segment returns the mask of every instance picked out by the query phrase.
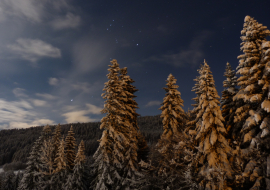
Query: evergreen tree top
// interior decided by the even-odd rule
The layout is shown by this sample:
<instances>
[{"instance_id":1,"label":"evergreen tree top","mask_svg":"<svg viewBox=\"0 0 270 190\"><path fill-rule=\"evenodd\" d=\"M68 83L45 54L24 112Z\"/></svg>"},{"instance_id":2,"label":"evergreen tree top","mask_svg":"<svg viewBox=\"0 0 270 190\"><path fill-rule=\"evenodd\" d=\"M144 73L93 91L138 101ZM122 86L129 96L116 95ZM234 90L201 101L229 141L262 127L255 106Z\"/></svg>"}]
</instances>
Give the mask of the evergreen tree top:
<instances>
[{"instance_id":1,"label":"evergreen tree top","mask_svg":"<svg viewBox=\"0 0 270 190\"><path fill-rule=\"evenodd\" d=\"M79 162L83 162L84 163L86 159L84 152L85 151L84 142L83 140L82 140L79 145L78 151L75 159L75 164Z\"/></svg>"},{"instance_id":2,"label":"evergreen tree top","mask_svg":"<svg viewBox=\"0 0 270 190\"><path fill-rule=\"evenodd\" d=\"M167 93L163 99L163 103L161 104L162 106L158 109L162 110L161 116L159 117L163 118L163 126L164 132L163 130L162 138L166 138L169 139L174 136L174 135L179 136L180 127L182 127L185 116L186 118L183 108L182 110L183 102L184 102L181 98L181 93L176 89L180 86L176 85L175 86L177 79L176 80L172 74L171 74L170 73L166 81L167 83L167 87L163 88Z\"/></svg>"},{"instance_id":3,"label":"evergreen tree top","mask_svg":"<svg viewBox=\"0 0 270 190\"><path fill-rule=\"evenodd\" d=\"M224 75L226 78L227 79L223 81L223 87L228 88L230 88L226 91L228 91L234 95L237 91L236 87L237 85L237 79L235 72L232 68L230 64L229 63L228 61L226 65L226 71L225 69Z\"/></svg>"},{"instance_id":4,"label":"evergreen tree top","mask_svg":"<svg viewBox=\"0 0 270 190\"><path fill-rule=\"evenodd\" d=\"M49 125L47 123L47 125L43 127L43 132L46 133L50 133L51 131L51 129Z\"/></svg>"}]
</instances>

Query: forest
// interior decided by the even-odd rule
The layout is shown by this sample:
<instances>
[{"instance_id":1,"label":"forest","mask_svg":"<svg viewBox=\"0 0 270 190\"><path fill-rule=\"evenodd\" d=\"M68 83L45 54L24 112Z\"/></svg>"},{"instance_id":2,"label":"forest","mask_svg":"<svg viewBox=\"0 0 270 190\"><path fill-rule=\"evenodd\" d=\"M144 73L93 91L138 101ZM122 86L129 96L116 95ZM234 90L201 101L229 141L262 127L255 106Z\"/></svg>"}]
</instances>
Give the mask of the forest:
<instances>
[{"instance_id":1,"label":"forest","mask_svg":"<svg viewBox=\"0 0 270 190\"><path fill-rule=\"evenodd\" d=\"M268 29L250 16L245 16L241 39L240 50L244 53L238 56L239 64L235 72L229 63L224 64L225 68L222 96L218 95L210 67L206 61L198 69L198 75L194 80L195 84L192 90L195 94L193 108L186 113L183 109L184 102L176 84L177 80L172 74L168 75L164 89L166 93L160 108L161 115L145 117L140 117L136 110L138 106L135 100L136 87L131 84L135 82L127 73L127 67L120 68L117 60L113 59L110 63L107 76L108 80L105 84L102 95L105 100L101 113L106 114L100 121L95 123L71 124L52 126L34 127L27 129L4 130L0 132L1 140L1 162L5 171L0 177L0 188L4 189L35 190L46 189L83 190L87 189L96 190L127 190L131 189L148 190L270 190L270 102L270 42L265 39L270 33ZM23 167L23 172L13 172Z\"/></svg>"}]
</instances>

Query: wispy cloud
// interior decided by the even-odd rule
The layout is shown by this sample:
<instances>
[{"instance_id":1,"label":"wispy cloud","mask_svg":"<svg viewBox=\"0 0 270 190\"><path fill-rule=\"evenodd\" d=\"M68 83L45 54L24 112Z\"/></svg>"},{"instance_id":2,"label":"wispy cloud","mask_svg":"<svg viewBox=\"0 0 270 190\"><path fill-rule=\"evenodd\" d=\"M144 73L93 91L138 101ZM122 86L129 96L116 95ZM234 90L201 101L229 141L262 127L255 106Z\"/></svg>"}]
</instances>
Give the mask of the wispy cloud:
<instances>
[{"instance_id":1,"label":"wispy cloud","mask_svg":"<svg viewBox=\"0 0 270 190\"><path fill-rule=\"evenodd\" d=\"M24 122L9 122L8 126L7 124L3 125L3 128L6 129L23 128L27 128L35 126L49 125L53 125L57 124L52 120L48 119L38 119L28 123Z\"/></svg>"},{"instance_id":2,"label":"wispy cloud","mask_svg":"<svg viewBox=\"0 0 270 190\"><path fill-rule=\"evenodd\" d=\"M57 18L51 22L52 27L56 30L59 30L71 28L78 28L76 27L80 26L81 20L80 16L72 14L73 13L68 13L63 17L61 17Z\"/></svg>"},{"instance_id":3,"label":"wispy cloud","mask_svg":"<svg viewBox=\"0 0 270 190\"><path fill-rule=\"evenodd\" d=\"M3 99L0 99L0 106L1 104L0 111L0 119L1 123L8 123L12 121L15 122L23 122L28 121L27 117L28 118L36 116L37 115L33 112L32 111L33 107L27 102L25 100L17 101L7 101Z\"/></svg>"},{"instance_id":4,"label":"wispy cloud","mask_svg":"<svg viewBox=\"0 0 270 190\"><path fill-rule=\"evenodd\" d=\"M0 22L5 21L9 18L15 18L24 19L34 23L40 23L44 21L45 19L49 18L53 18L57 16L59 12L66 11L74 11L74 7L70 4L69 0L37 0L39 1L33 0L1 0L0 3ZM50 11L48 11L47 7L50 7ZM75 21L72 17L71 15L71 20ZM67 19L69 19L70 20L69 16Z\"/></svg>"},{"instance_id":5,"label":"wispy cloud","mask_svg":"<svg viewBox=\"0 0 270 190\"><path fill-rule=\"evenodd\" d=\"M32 0L1 0L0 2L0 6L1 14L6 20L6 17L14 16L22 18L25 18L33 22L40 22L42 17L43 12L44 13L42 5L40 2Z\"/></svg>"},{"instance_id":6,"label":"wispy cloud","mask_svg":"<svg viewBox=\"0 0 270 190\"><path fill-rule=\"evenodd\" d=\"M35 105L33 106L42 107L47 107L48 105L46 101L42 100L34 99L30 99L30 101Z\"/></svg>"},{"instance_id":7,"label":"wispy cloud","mask_svg":"<svg viewBox=\"0 0 270 190\"><path fill-rule=\"evenodd\" d=\"M49 84L53 86L57 86L59 81L57 78L51 78L53 77L49 78Z\"/></svg>"},{"instance_id":8,"label":"wispy cloud","mask_svg":"<svg viewBox=\"0 0 270 190\"><path fill-rule=\"evenodd\" d=\"M85 115L90 114L102 114L99 112L103 109L94 105L88 104L85 105L89 108L85 110L75 111L73 111L62 114L66 119L65 119L67 123L85 122L92 122L96 121L96 119L92 119Z\"/></svg>"},{"instance_id":9,"label":"wispy cloud","mask_svg":"<svg viewBox=\"0 0 270 190\"><path fill-rule=\"evenodd\" d=\"M57 99L57 97L50 94L44 93L45 94L37 93L35 95L42 98L49 100L53 100Z\"/></svg>"},{"instance_id":10,"label":"wispy cloud","mask_svg":"<svg viewBox=\"0 0 270 190\"><path fill-rule=\"evenodd\" d=\"M28 60L32 62L36 62L38 60L44 57L59 58L61 57L61 50L41 40L37 39L26 39L20 38L15 41L18 43L14 44L10 44L6 46L9 48L14 54L16 54L23 59Z\"/></svg>"},{"instance_id":11,"label":"wispy cloud","mask_svg":"<svg viewBox=\"0 0 270 190\"><path fill-rule=\"evenodd\" d=\"M21 88L15 88L13 91L14 95L17 97L27 97L29 96L24 93L26 90Z\"/></svg>"},{"instance_id":12,"label":"wispy cloud","mask_svg":"<svg viewBox=\"0 0 270 190\"><path fill-rule=\"evenodd\" d=\"M145 106L146 107L154 106L159 105L159 107L162 102L158 101L152 101L148 102Z\"/></svg>"},{"instance_id":13,"label":"wispy cloud","mask_svg":"<svg viewBox=\"0 0 270 190\"><path fill-rule=\"evenodd\" d=\"M175 52L170 52L162 55L152 56L144 60L146 62L150 61L161 62L165 64L169 64L173 65L177 67L185 66L189 65L194 66L198 65L203 59L204 54L203 49L203 45L205 41L209 38L212 33L211 31L204 31L201 33L192 40L186 49L182 48L179 52L173 53Z\"/></svg>"}]
</instances>

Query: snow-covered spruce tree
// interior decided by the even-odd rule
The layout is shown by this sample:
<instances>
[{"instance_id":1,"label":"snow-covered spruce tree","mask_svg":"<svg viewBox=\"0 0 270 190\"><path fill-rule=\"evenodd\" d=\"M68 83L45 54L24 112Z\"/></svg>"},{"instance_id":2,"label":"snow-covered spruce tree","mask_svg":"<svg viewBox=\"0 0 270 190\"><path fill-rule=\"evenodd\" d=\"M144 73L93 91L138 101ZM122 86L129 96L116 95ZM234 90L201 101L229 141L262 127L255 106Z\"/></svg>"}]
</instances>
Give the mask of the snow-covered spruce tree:
<instances>
[{"instance_id":1,"label":"snow-covered spruce tree","mask_svg":"<svg viewBox=\"0 0 270 190\"><path fill-rule=\"evenodd\" d=\"M225 121L224 123L227 131L227 139L236 139L236 131L238 130L234 130L234 118L236 109L237 109L235 100L234 102L233 99L234 95L235 96L238 91L237 87L236 89L237 83L237 78L235 75L235 71L231 69L233 68L231 66L227 61L226 68L224 75L226 78L227 79L223 81L223 87L225 88L222 92L221 104L222 114L223 117ZM234 132L234 136L232 136L232 132Z\"/></svg>"},{"instance_id":2,"label":"snow-covered spruce tree","mask_svg":"<svg viewBox=\"0 0 270 190\"><path fill-rule=\"evenodd\" d=\"M44 190L48 190L51 189L51 177L53 170L53 165L54 161L52 159L52 155L53 147L51 133L51 129L49 125L46 125L43 129L43 138L44 136L43 144L41 148L41 153L40 158L42 162L41 168L40 168L43 175L42 182L40 183L42 187Z\"/></svg>"},{"instance_id":3,"label":"snow-covered spruce tree","mask_svg":"<svg viewBox=\"0 0 270 190\"><path fill-rule=\"evenodd\" d=\"M126 146L125 158L126 158L123 169L123 175L124 177L121 183L127 188L132 187L131 183L135 182L135 178L137 180L143 176L139 172L138 159L142 159L147 153L148 149L147 142L146 144L144 138L139 130L136 117L140 115L136 113L137 105L138 105L134 99L136 97L138 97L133 94L138 90L131 84L136 82L127 75L127 67L120 69L120 73L119 80L121 81L120 85L121 85L123 90L122 97L122 101L125 108L124 114L122 114L124 121L129 120L130 125L125 128L128 132L126 137L129 141L127 148Z\"/></svg>"},{"instance_id":4,"label":"snow-covered spruce tree","mask_svg":"<svg viewBox=\"0 0 270 190\"><path fill-rule=\"evenodd\" d=\"M195 81L195 85L194 86L192 89L192 91L194 91L197 96L195 98L191 99L195 101L195 103L191 105L194 107L193 110L190 111L189 120L186 124L186 126L184 130L185 134L186 132L190 133L189 132L191 133L187 135L190 136L191 139L194 135L195 134L194 131L196 123L195 119L197 114L199 111L198 104L199 106L199 100L201 93L200 85L199 83L201 74L202 74L203 65L201 64L199 69L197 70L199 74L200 75L195 78L197 79L192 79Z\"/></svg>"},{"instance_id":5,"label":"snow-covered spruce tree","mask_svg":"<svg viewBox=\"0 0 270 190\"><path fill-rule=\"evenodd\" d=\"M198 125L196 125L196 129L197 134L195 139L198 145L198 149L197 158L196 158L199 162L198 168L199 170L199 176L204 178L199 184L201 188L210 189L214 189L217 187L224 189L228 188L226 184L226 180L224 178L232 179L233 173L232 169L228 160L228 156L230 153L231 149L227 141L224 136L226 134L226 130L223 124L224 119L221 112L219 104L220 104L219 99L215 85L212 73L208 64L204 60L204 64L200 78L199 84L200 84L201 95L200 95L198 108L200 108L196 118L197 123L201 118L201 123Z\"/></svg>"},{"instance_id":6,"label":"snow-covered spruce tree","mask_svg":"<svg viewBox=\"0 0 270 190\"><path fill-rule=\"evenodd\" d=\"M234 121L235 123L239 122L244 123L243 127L241 130L241 137L242 141L247 147L250 143L253 137L255 137L257 132L253 130L256 126L260 124L262 118L256 117L262 115L260 107L261 102L264 100L262 86L258 83L262 78L264 65L262 61L262 44L266 41L266 37L270 35L270 31L264 26L249 16L246 16L244 22L244 27L240 34L242 34L241 38L243 42L241 43L242 47L240 49L245 53L237 57L239 60L239 65L237 68L237 74L241 75L238 79L238 86L240 86L239 92L235 95L234 100L241 100L245 103L236 110L236 116ZM256 122L252 122L252 120Z\"/></svg>"},{"instance_id":7,"label":"snow-covered spruce tree","mask_svg":"<svg viewBox=\"0 0 270 190\"><path fill-rule=\"evenodd\" d=\"M55 159L58 151L58 149L60 145L61 131L61 127L59 123L55 128L52 139L52 144L53 148L51 156L53 163ZM53 169L56 169L57 166L55 165L54 164Z\"/></svg>"},{"instance_id":8,"label":"snow-covered spruce tree","mask_svg":"<svg viewBox=\"0 0 270 190\"><path fill-rule=\"evenodd\" d=\"M109 81L105 83L104 91L106 92L101 95L106 99L104 109L100 112L108 114L102 118L100 128L104 130L101 139L99 140L100 144L93 157L95 161L92 167L92 180L91 184L92 188L97 190L116 189L120 188L123 189L133 188L133 185L127 180L129 173L125 173L129 168L129 164L135 172L130 173L133 177L136 172L136 166L130 158L137 158L133 151L127 152L137 147L130 143L134 141L133 130L131 130L132 124L129 120L125 120L132 109L128 112L125 104L128 94L123 89L123 85L118 76L120 70L119 65L114 58L109 66L107 77L108 77Z\"/></svg>"},{"instance_id":9,"label":"snow-covered spruce tree","mask_svg":"<svg viewBox=\"0 0 270 190\"><path fill-rule=\"evenodd\" d=\"M88 179L87 172L85 166L86 157L85 156L84 152L85 150L83 141L81 141L78 150L75 160L75 165L73 171L73 172L68 178L67 182L65 186L65 190L84 190L88 189L87 182L87 177Z\"/></svg>"},{"instance_id":10,"label":"snow-covered spruce tree","mask_svg":"<svg viewBox=\"0 0 270 190\"><path fill-rule=\"evenodd\" d=\"M41 149L42 150L41 159L43 163L43 173L46 175L51 175L53 171L53 167L54 161L52 160L52 156L53 148L52 139L46 139L48 140L44 140L43 145Z\"/></svg>"},{"instance_id":11,"label":"snow-covered spruce tree","mask_svg":"<svg viewBox=\"0 0 270 190\"><path fill-rule=\"evenodd\" d=\"M63 137L61 141L60 139L60 145L59 145L55 160L54 159L54 164L56 168L55 169L53 172L53 174L51 180L52 187L53 187L56 189L64 189L66 181L68 176L66 171L67 163L65 149L65 142Z\"/></svg>"},{"instance_id":12,"label":"snow-covered spruce tree","mask_svg":"<svg viewBox=\"0 0 270 190\"><path fill-rule=\"evenodd\" d=\"M199 103L200 94L201 94L200 84L199 84L201 72L203 68L203 65L201 64L199 69L197 70L199 74L200 75L195 78L197 79L194 79L195 83L194 88L193 86L192 91L194 91L197 96L191 100L194 100L195 102L195 103L191 105L194 107L193 113L194 111L195 115L197 113L196 108L198 107Z\"/></svg>"},{"instance_id":13,"label":"snow-covered spruce tree","mask_svg":"<svg viewBox=\"0 0 270 190\"><path fill-rule=\"evenodd\" d=\"M266 166L270 148L269 143L269 116L268 112L270 111L269 97L268 92L269 94L269 51L270 45L268 41L266 41L266 37L270 35L270 31L264 26L249 16L246 16L244 22L244 27L241 33L242 45L241 49L245 53L237 57L239 59L239 65L237 68L237 73L241 75L238 80L238 84L240 87L239 91L234 98L234 100L240 100L244 102L243 106L237 109L236 112L235 123L243 123L240 133L241 141L241 155L244 160L242 165L245 167L241 176L238 176L239 181L246 184L252 184L249 188L254 189L259 188L263 188L263 180L267 181L266 174Z\"/></svg>"},{"instance_id":14,"label":"snow-covered spruce tree","mask_svg":"<svg viewBox=\"0 0 270 190\"><path fill-rule=\"evenodd\" d=\"M18 189L21 190L40 190L41 188L41 183L43 180L44 174L42 174L41 170L42 166L41 155L41 148L43 144L44 137L45 136L41 135L34 144L31 150L30 155L28 158L27 165L27 167L24 172L23 177L21 181Z\"/></svg>"},{"instance_id":15,"label":"snow-covered spruce tree","mask_svg":"<svg viewBox=\"0 0 270 190\"><path fill-rule=\"evenodd\" d=\"M47 123L47 125L43 127L42 134L44 140L52 139L51 138L51 129L49 125Z\"/></svg>"},{"instance_id":16,"label":"snow-covered spruce tree","mask_svg":"<svg viewBox=\"0 0 270 190\"><path fill-rule=\"evenodd\" d=\"M128 76L127 73L127 68L125 67L121 69L120 70L120 74L119 78L121 82L123 90L125 95L123 100L125 104L126 108L126 112L124 118L125 116L127 120L128 119L132 126L129 128L133 131L132 134L134 137L131 138L135 140L133 143L133 147L135 144L135 150L134 154L137 154L137 159L139 162L142 158L146 159L146 154L148 154L149 150L144 138L140 132L139 129L137 122L137 118L140 114L136 113L136 109L138 109L138 105L134 99L136 97L138 97L133 94L138 90L131 84L135 82L135 81Z\"/></svg>"},{"instance_id":17,"label":"snow-covered spruce tree","mask_svg":"<svg viewBox=\"0 0 270 190\"><path fill-rule=\"evenodd\" d=\"M76 144L76 140L74 136L73 128L71 125L69 132L68 130L68 135L66 137L65 142L65 146L67 147L65 147L67 163L67 169L70 171L72 171L74 166L74 162L76 155L75 150Z\"/></svg>"},{"instance_id":18,"label":"snow-covered spruce tree","mask_svg":"<svg viewBox=\"0 0 270 190\"><path fill-rule=\"evenodd\" d=\"M182 133L184 125L185 125L186 117L184 110L182 109L184 101L181 98L181 93L177 90L179 86L175 84L177 80L175 78L171 73L167 79L167 87L163 88L167 93L163 99L163 102L161 108L159 108L162 112L160 117L163 118L163 133L161 137L156 146L158 150L161 154L160 163L157 167L158 171L158 176L166 178L164 188L168 187L175 189L181 184L181 169L183 169L181 163L179 163L181 160L181 155L178 150L176 146L182 139Z\"/></svg>"}]
</instances>

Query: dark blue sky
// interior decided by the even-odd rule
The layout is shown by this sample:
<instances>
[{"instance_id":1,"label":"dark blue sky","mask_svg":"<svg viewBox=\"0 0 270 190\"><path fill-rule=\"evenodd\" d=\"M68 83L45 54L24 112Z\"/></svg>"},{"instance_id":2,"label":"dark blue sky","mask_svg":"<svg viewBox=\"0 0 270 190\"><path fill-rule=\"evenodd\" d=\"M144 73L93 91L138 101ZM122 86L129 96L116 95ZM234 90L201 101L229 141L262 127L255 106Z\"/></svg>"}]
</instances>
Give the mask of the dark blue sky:
<instances>
[{"instance_id":1,"label":"dark blue sky","mask_svg":"<svg viewBox=\"0 0 270 190\"><path fill-rule=\"evenodd\" d=\"M193 79L198 75L197 70L205 58L211 68L220 97L221 95L225 66L228 61L235 70L238 64L237 56L241 54L240 49L240 35L246 14L253 17L260 23L270 27L269 1L207 1L192 0L186 1L115 1L57 0L1 0L0 5L0 123L0 128L17 128L51 124L99 121L105 114L99 114L104 105L104 100L101 96L104 84L107 80L106 73L111 60L116 58L121 68L126 67L131 78L136 81L133 85L138 89L136 100L139 106L137 112L143 116L148 115L156 115L161 113L159 109L166 92L162 88L166 86L166 81L168 76L171 72L177 80L184 104L184 109L192 108L192 100L196 95L191 90L194 85Z\"/></svg>"}]
</instances>

